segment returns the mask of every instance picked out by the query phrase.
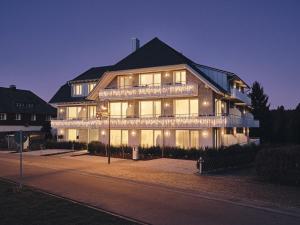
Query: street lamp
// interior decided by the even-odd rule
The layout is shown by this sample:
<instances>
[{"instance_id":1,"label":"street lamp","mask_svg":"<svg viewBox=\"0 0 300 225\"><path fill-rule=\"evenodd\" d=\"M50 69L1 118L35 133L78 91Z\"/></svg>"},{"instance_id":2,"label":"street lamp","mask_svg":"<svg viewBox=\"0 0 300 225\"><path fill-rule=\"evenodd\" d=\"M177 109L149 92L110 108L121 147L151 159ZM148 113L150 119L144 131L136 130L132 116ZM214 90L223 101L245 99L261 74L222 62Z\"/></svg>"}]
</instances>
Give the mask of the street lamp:
<instances>
[{"instance_id":1,"label":"street lamp","mask_svg":"<svg viewBox=\"0 0 300 225\"><path fill-rule=\"evenodd\" d=\"M100 117L102 120L103 116L106 116L108 119L108 143L109 144L105 145L107 149L106 148L108 159L108 164L110 164L111 153L110 148L110 102L107 100L103 102L101 106L101 110ZM107 102L107 106L104 105L105 102ZM108 112L103 112L103 111L107 111Z\"/></svg>"}]
</instances>

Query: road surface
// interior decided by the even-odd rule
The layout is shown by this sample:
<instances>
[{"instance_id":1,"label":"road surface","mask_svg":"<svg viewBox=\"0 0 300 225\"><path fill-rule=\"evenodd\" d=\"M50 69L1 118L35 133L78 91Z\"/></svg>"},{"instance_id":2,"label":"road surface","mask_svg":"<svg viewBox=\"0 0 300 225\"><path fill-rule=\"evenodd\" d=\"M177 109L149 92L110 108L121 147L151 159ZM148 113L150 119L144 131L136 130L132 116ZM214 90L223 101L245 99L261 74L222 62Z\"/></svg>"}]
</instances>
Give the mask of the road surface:
<instances>
[{"instance_id":1,"label":"road surface","mask_svg":"<svg viewBox=\"0 0 300 225\"><path fill-rule=\"evenodd\" d=\"M171 224L198 225L202 224L207 225L252 225L257 224L270 225L277 224L287 225L300 224L300 216L288 214L283 211L270 210L266 209L247 206L225 200L215 199L206 196L202 194L150 184L84 172L84 168L95 165L84 161L73 166L72 159L66 159L65 165L69 165L63 168L48 160L42 160L43 156L26 156L24 163L24 183L55 194L89 204L90 205L151 224L161 224L166 225ZM17 154L0 154L0 177L11 179L18 181L19 163Z\"/></svg>"}]
</instances>

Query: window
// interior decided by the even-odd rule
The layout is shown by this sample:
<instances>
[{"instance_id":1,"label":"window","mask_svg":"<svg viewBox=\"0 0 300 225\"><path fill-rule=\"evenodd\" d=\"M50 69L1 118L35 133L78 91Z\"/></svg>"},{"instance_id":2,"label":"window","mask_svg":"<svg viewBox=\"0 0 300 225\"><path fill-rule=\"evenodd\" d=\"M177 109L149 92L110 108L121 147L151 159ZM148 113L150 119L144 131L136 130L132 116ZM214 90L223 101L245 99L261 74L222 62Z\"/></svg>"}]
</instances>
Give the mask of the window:
<instances>
[{"instance_id":1,"label":"window","mask_svg":"<svg viewBox=\"0 0 300 225\"><path fill-rule=\"evenodd\" d=\"M175 112L175 116L177 117L198 116L198 99L178 99L176 100L175 101L175 109L174 107Z\"/></svg>"},{"instance_id":2,"label":"window","mask_svg":"<svg viewBox=\"0 0 300 225\"><path fill-rule=\"evenodd\" d=\"M89 83L88 86L88 93L89 93L93 90L96 85L96 83Z\"/></svg>"},{"instance_id":3,"label":"window","mask_svg":"<svg viewBox=\"0 0 300 225\"><path fill-rule=\"evenodd\" d=\"M46 115L46 121L50 121L51 119L51 115Z\"/></svg>"},{"instance_id":4,"label":"window","mask_svg":"<svg viewBox=\"0 0 300 225\"><path fill-rule=\"evenodd\" d=\"M6 120L7 118L7 117L6 113L0 113L0 120Z\"/></svg>"},{"instance_id":5,"label":"window","mask_svg":"<svg viewBox=\"0 0 300 225\"><path fill-rule=\"evenodd\" d=\"M128 145L128 130L111 130L110 133L110 144L113 146L119 146L123 145L124 146Z\"/></svg>"},{"instance_id":6,"label":"window","mask_svg":"<svg viewBox=\"0 0 300 225\"><path fill-rule=\"evenodd\" d=\"M127 114L128 108L128 103L126 102L114 102L110 103L110 114L112 118L126 118L128 113Z\"/></svg>"},{"instance_id":7,"label":"window","mask_svg":"<svg viewBox=\"0 0 300 225\"><path fill-rule=\"evenodd\" d=\"M190 130L192 131L186 130L176 130L176 146L180 147L181 148L199 148L199 131L195 130Z\"/></svg>"},{"instance_id":8,"label":"window","mask_svg":"<svg viewBox=\"0 0 300 225\"><path fill-rule=\"evenodd\" d=\"M189 148L189 131L187 130L176 130L176 146L182 148Z\"/></svg>"},{"instance_id":9,"label":"window","mask_svg":"<svg viewBox=\"0 0 300 225\"><path fill-rule=\"evenodd\" d=\"M31 121L36 121L36 114L31 114Z\"/></svg>"},{"instance_id":10,"label":"window","mask_svg":"<svg viewBox=\"0 0 300 225\"><path fill-rule=\"evenodd\" d=\"M173 80L175 84L186 84L186 71L175 71L173 74Z\"/></svg>"},{"instance_id":11,"label":"window","mask_svg":"<svg viewBox=\"0 0 300 225\"><path fill-rule=\"evenodd\" d=\"M76 96L81 96L83 94L82 89L82 84L74 84L73 87L73 95Z\"/></svg>"},{"instance_id":12,"label":"window","mask_svg":"<svg viewBox=\"0 0 300 225\"><path fill-rule=\"evenodd\" d=\"M15 114L15 120L21 120L21 114Z\"/></svg>"},{"instance_id":13,"label":"window","mask_svg":"<svg viewBox=\"0 0 300 225\"><path fill-rule=\"evenodd\" d=\"M93 119L96 118L96 106L88 106L88 115L89 119Z\"/></svg>"},{"instance_id":14,"label":"window","mask_svg":"<svg viewBox=\"0 0 300 225\"><path fill-rule=\"evenodd\" d=\"M133 78L130 74L130 76L118 76L118 88L130 88L133 84Z\"/></svg>"},{"instance_id":15,"label":"window","mask_svg":"<svg viewBox=\"0 0 300 225\"><path fill-rule=\"evenodd\" d=\"M161 73L151 73L147 74L140 74L139 79L139 85L142 86L160 86L161 84Z\"/></svg>"},{"instance_id":16,"label":"window","mask_svg":"<svg viewBox=\"0 0 300 225\"><path fill-rule=\"evenodd\" d=\"M77 130L75 129L68 129L68 141L76 141L77 139Z\"/></svg>"},{"instance_id":17,"label":"window","mask_svg":"<svg viewBox=\"0 0 300 225\"><path fill-rule=\"evenodd\" d=\"M237 127L236 129L236 133L240 134L244 133L244 128L240 127Z\"/></svg>"},{"instance_id":18,"label":"window","mask_svg":"<svg viewBox=\"0 0 300 225\"><path fill-rule=\"evenodd\" d=\"M141 137L140 142L141 146L145 147L158 146L162 146L162 131L160 130L141 130Z\"/></svg>"},{"instance_id":19,"label":"window","mask_svg":"<svg viewBox=\"0 0 300 225\"><path fill-rule=\"evenodd\" d=\"M159 100L157 101L140 101L140 117L159 117L161 114L161 101Z\"/></svg>"},{"instance_id":20,"label":"window","mask_svg":"<svg viewBox=\"0 0 300 225\"><path fill-rule=\"evenodd\" d=\"M67 118L70 119L80 119L85 118L86 108L79 106L77 107L67 107Z\"/></svg>"},{"instance_id":21,"label":"window","mask_svg":"<svg viewBox=\"0 0 300 225\"><path fill-rule=\"evenodd\" d=\"M89 132L89 141L88 139L89 142L94 141L99 141L99 130L97 129L90 129Z\"/></svg>"},{"instance_id":22,"label":"window","mask_svg":"<svg viewBox=\"0 0 300 225\"><path fill-rule=\"evenodd\" d=\"M215 113L218 117L219 116L226 114L227 109L226 108L226 103L218 99L215 99Z\"/></svg>"}]
</instances>

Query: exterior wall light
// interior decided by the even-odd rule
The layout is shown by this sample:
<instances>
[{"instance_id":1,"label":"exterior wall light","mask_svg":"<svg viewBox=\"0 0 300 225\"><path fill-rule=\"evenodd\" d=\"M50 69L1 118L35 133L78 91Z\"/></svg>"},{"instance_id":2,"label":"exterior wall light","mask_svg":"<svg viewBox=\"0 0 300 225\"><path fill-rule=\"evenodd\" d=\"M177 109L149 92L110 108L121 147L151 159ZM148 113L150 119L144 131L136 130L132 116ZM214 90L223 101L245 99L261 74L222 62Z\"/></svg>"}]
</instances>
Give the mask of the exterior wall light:
<instances>
[{"instance_id":1,"label":"exterior wall light","mask_svg":"<svg viewBox=\"0 0 300 225\"><path fill-rule=\"evenodd\" d=\"M170 130L169 132L168 130L164 132L164 135L167 137L171 136L170 135Z\"/></svg>"},{"instance_id":2,"label":"exterior wall light","mask_svg":"<svg viewBox=\"0 0 300 225\"><path fill-rule=\"evenodd\" d=\"M206 106L208 105L208 101L203 101L203 105Z\"/></svg>"},{"instance_id":3,"label":"exterior wall light","mask_svg":"<svg viewBox=\"0 0 300 225\"><path fill-rule=\"evenodd\" d=\"M165 77L169 77L171 75L168 73L169 72L165 73Z\"/></svg>"},{"instance_id":4,"label":"exterior wall light","mask_svg":"<svg viewBox=\"0 0 300 225\"><path fill-rule=\"evenodd\" d=\"M101 133L102 136L106 135L106 134L105 130L102 130Z\"/></svg>"},{"instance_id":5,"label":"exterior wall light","mask_svg":"<svg viewBox=\"0 0 300 225\"><path fill-rule=\"evenodd\" d=\"M105 105L101 105L101 109L103 110L107 110L107 107Z\"/></svg>"},{"instance_id":6,"label":"exterior wall light","mask_svg":"<svg viewBox=\"0 0 300 225\"><path fill-rule=\"evenodd\" d=\"M64 112L64 109L62 108L61 107L59 111L60 113Z\"/></svg>"},{"instance_id":7,"label":"exterior wall light","mask_svg":"<svg viewBox=\"0 0 300 225\"><path fill-rule=\"evenodd\" d=\"M131 133L132 136L136 136L136 131L134 130L132 130Z\"/></svg>"},{"instance_id":8,"label":"exterior wall light","mask_svg":"<svg viewBox=\"0 0 300 225\"><path fill-rule=\"evenodd\" d=\"M208 135L208 132L205 130L203 132L202 130L202 135L205 139Z\"/></svg>"},{"instance_id":9,"label":"exterior wall light","mask_svg":"<svg viewBox=\"0 0 300 225\"><path fill-rule=\"evenodd\" d=\"M60 129L59 132L60 135L64 134L64 130L62 129Z\"/></svg>"},{"instance_id":10,"label":"exterior wall light","mask_svg":"<svg viewBox=\"0 0 300 225\"><path fill-rule=\"evenodd\" d=\"M169 106L170 108L170 103L166 102L164 105L164 107L168 108Z\"/></svg>"}]
</instances>

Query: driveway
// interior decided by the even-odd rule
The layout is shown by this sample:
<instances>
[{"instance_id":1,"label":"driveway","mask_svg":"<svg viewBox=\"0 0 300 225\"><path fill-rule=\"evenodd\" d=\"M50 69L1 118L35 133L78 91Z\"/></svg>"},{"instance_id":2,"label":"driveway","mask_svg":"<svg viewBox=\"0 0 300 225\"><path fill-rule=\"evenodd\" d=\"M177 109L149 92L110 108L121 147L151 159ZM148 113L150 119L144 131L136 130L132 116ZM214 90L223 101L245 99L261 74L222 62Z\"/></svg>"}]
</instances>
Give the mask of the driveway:
<instances>
[{"instance_id":1,"label":"driveway","mask_svg":"<svg viewBox=\"0 0 300 225\"><path fill-rule=\"evenodd\" d=\"M183 179L189 180L190 184L196 183L200 186L211 181L193 174L179 174L151 169L138 165L128 166L137 163L132 161L118 160L109 165L95 157L89 161L87 156L54 156L48 157L24 156L24 182L28 185L34 186L49 192L89 204L121 215L125 215L151 224L228 224L232 225L237 224L291 224L300 224L299 211L276 207L256 206L245 201L237 201L215 195L213 191L208 193L191 189L183 189L164 181L168 178L177 179L178 184L187 184ZM14 154L0 154L0 176L18 181L18 156ZM297 189L292 189L290 194L298 195ZM152 182L155 178L160 182ZM239 186L240 182L236 182L235 186ZM148 183L145 177L150 178ZM215 178L221 182L222 180Z\"/></svg>"}]
</instances>

